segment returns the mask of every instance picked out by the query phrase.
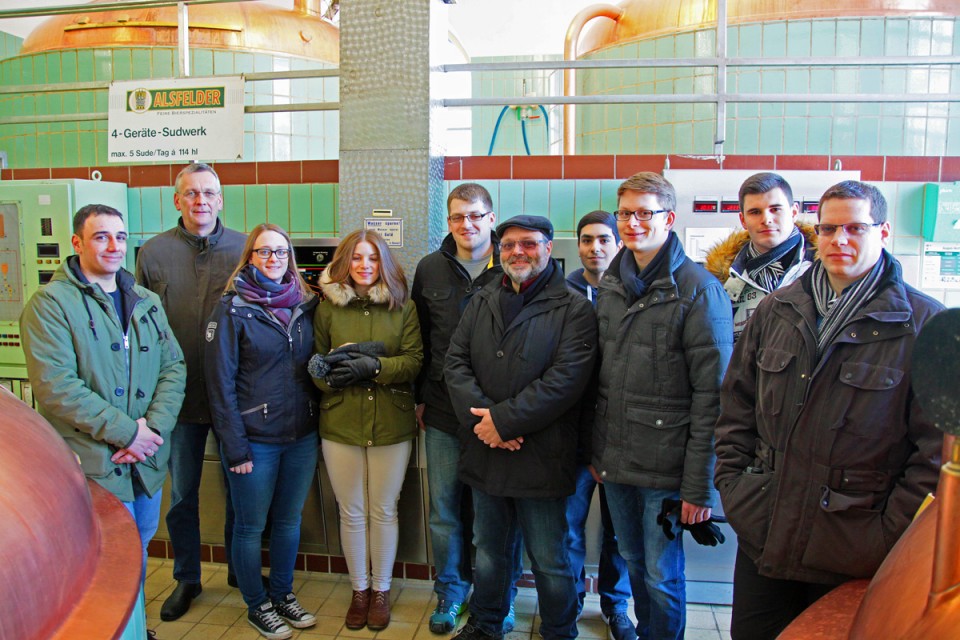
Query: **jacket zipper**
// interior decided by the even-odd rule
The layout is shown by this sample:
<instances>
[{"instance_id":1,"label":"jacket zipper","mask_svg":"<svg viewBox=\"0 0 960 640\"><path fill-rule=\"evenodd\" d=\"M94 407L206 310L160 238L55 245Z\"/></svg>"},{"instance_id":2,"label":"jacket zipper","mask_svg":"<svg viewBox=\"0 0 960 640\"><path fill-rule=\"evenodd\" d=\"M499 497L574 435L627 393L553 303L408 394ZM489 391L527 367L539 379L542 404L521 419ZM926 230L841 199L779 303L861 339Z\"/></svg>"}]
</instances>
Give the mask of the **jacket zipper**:
<instances>
[{"instance_id":1,"label":"jacket zipper","mask_svg":"<svg viewBox=\"0 0 960 640\"><path fill-rule=\"evenodd\" d=\"M268 403L264 403L254 407L240 412L241 417L242 416L262 411L263 419L266 420L268 415Z\"/></svg>"}]
</instances>

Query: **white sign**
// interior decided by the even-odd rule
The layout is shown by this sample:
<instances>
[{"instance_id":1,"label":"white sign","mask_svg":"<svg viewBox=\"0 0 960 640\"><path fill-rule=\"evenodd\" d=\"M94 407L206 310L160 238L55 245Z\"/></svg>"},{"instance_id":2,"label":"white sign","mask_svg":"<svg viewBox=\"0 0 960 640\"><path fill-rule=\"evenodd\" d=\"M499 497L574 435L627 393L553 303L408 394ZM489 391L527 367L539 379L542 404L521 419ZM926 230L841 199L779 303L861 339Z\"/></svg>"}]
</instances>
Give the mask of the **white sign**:
<instances>
[{"instance_id":1,"label":"white sign","mask_svg":"<svg viewBox=\"0 0 960 640\"><path fill-rule=\"evenodd\" d=\"M377 232L385 241L390 248L399 248L403 247L403 219L399 218L364 218L364 229L371 230Z\"/></svg>"},{"instance_id":2,"label":"white sign","mask_svg":"<svg viewBox=\"0 0 960 640\"><path fill-rule=\"evenodd\" d=\"M706 260L706 256L708 252L713 246L726 239L735 229L731 227L714 227L702 228L686 227L685 234L684 248L686 253L692 260L702 263Z\"/></svg>"},{"instance_id":3,"label":"white sign","mask_svg":"<svg viewBox=\"0 0 960 640\"><path fill-rule=\"evenodd\" d=\"M110 162L127 163L141 161L232 160L242 158L243 144L244 83L242 76L209 77L159 80L138 80L111 83L109 93L108 154Z\"/></svg>"},{"instance_id":4,"label":"white sign","mask_svg":"<svg viewBox=\"0 0 960 640\"><path fill-rule=\"evenodd\" d=\"M921 288L925 290L934 289L948 289L953 290L960 289L960 243L926 242L924 246L924 253L922 259L921 275L922 281Z\"/></svg>"}]
</instances>

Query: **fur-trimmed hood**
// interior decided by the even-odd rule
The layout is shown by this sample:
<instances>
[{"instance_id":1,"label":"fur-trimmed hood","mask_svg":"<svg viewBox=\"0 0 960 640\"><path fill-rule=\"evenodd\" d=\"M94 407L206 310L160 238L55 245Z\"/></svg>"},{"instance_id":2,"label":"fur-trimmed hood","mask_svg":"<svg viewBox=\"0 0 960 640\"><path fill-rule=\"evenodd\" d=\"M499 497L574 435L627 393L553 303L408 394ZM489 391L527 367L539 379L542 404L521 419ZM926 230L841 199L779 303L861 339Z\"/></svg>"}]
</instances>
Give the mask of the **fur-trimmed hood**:
<instances>
[{"instance_id":1,"label":"fur-trimmed hood","mask_svg":"<svg viewBox=\"0 0 960 640\"><path fill-rule=\"evenodd\" d=\"M354 288L350 284L332 282L325 271L320 277L320 286L325 299L340 307L346 307L353 301L359 298ZM371 302L375 304L389 304L391 300L389 289L381 278L369 289L368 296Z\"/></svg>"},{"instance_id":2,"label":"fur-trimmed hood","mask_svg":"<svg viewBox=\"0 0 960 640\"><path fill-rule=\"evenodd\" d=\"M726 282L729 276L731 266L736 257L750 239L748 232L743 229L739 229L709 249L706 256L704 266L708 271L722 282ZM816 234L812 225L798 222L796 225L804 235L808 245L816 248Z\"/></svg>"}]
</instances>

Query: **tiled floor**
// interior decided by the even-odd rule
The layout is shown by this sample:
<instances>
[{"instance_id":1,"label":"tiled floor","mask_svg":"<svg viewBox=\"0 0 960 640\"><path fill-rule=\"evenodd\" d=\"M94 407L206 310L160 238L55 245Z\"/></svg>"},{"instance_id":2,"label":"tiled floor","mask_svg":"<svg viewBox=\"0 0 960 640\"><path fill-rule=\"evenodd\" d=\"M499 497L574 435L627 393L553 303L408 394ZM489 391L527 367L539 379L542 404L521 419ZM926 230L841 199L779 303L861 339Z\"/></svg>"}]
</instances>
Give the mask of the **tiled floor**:
<instances>
[{"instance_id":1,"label":"tiled floor","mask_svg":"<svg viewBox=\"0 0 960 640\"><path fill-rule=\"evenodd\" d=\"M347 576L335 574L296 572L294 588L302 607L317 614L318 622L315 627L300 631L294 630L294 638L308 639L379 640L439 640L428 629L428 619L436 603L431 582L407 579L394 581L392 592L392 623L384 630L375 633L366 629L351 632L342 625L352 592ZM160 622L159 613L163 600L173 591L172 561L149 559L145 589L148 627L156 630L159 640L255 640L261 636L246 622L246 609L239 592L227 586L225 565L204 564L203 591L180 621ZM730 607L705 605L688 605L686 640L729 640ZM539 640L536 593L534 589L522 588L516 602L517 619L515 631L506 636L506 640ZM578 624L580 637L587 639L606 639L606 628L600 618L599 596L592 594L587 597L583 616Z\"/></svg>"}]
</instances>

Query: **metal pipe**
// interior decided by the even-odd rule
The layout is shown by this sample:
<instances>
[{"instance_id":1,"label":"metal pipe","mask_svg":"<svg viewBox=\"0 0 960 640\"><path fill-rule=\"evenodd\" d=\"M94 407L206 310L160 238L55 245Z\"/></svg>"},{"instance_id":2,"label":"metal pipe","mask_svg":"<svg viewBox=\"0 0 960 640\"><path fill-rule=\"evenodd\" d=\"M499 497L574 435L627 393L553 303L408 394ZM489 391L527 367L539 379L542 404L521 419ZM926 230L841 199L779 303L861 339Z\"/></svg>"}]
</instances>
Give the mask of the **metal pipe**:
<instances>
[{"instance_id":1,"label":"metal pipe","mask_svg":"<svg viewBox=\"0 0 960 640\"><path fill-rule=\"evenodd\" d=\"M727 50L727 0L717 0L716 52L718 60L716 83L716 90L718 97L716 105L716 125L714 145L714 151L722 167L723 155L723 147L725 139L725 127L727 107L726 95L727 89L727 62L726 58Z\"/></svg>"},{"instance_id":2,"label":"metal pipe","mask_svg":"<svg viewBox=\"0 0 960 640\"><path fill-rule=\"evenodd\" d=\"M581 32L587 22L598 17L606 17L616 21L622 16L623 10L618 6L597 4L590 6L580 11L573 19L566 33L564 43L564 61L576 60L577 54L577 46ZM571 103L565 103L563 110L563 154L572 156L575 152L575 113ZM563 88L564 96L572 96L575 92L575 83L574 71L570 68L565 68L563 76Z\"/></svg>"},{"instance_id":3,"label":"metal pipe","mask_svg":"<svg viewBox=\"0 0 960 640\"><path fill-rule=\"evenodd\" d=\"M66 114L0 117L0 125L11 125L30 124L108 120L109 116L107 112L99 112L83 114ZM328 111L339 110L340 102L324 102L322 103L298 103L279 105L249 105L244 107L244 113L277 113L315 111Z\"/></svg>"},{"instance_id":4,"label":"metal pipe","mask_svg":"<svg viewBox=\"0 0 960 640\"><path fill-rule=\"evenodd\" d=\"M0 11L0 19L31 17L43 17L55 15L65 15L79 13L88 13L130 9L130 10L159 7L176 6L182 3L197 5L214 4L222 4L254 1L256 0L120 0L122 1L94 5L81 3L51 7L46 7L22 9L13 9Z\"/></svg>"},{"instance_id":5,"label":"metal pipe","mask_svg":"<svg viewBox=\"0 0 960 640\"><path fill-rule=\"evenodd\" d=\"M178 28L179 77L187 77L191 76L190 69L189 44L189 29L188 8L186 3L182 1L177 4Z\"/></svg>"},{"instance_id":6,"label":"metal pipe","mask_svg":"<svg viewBox=\"0 0 960 640\"><path fill-rule=\"evenodd\" d=\"M951 601L956 595L955 591L960 582L960 563L957 559L957 551L960 547L960 511L956 508L960 503L960 443L955 436L948 436L944 444L949 447L949 456L946 463L941 467L936 499L939 504L938 509L933 568L930 591L927 602L927 612L932 611L942 603Z\"/></svg>"},{"instance_id":7,"label":"metal pipe","mask_svg":"<svg viewBox=\"0 0 960 640\"><path fill-rule=\"evenodd\" d=\"M505 62L463 63L437 65L433 70L447 73L485 71L547 70L572 69L695 67L719 66L721 60L716 57L699 57L693 58L619 59L555 61L527 61ZM873 56L857 57L846 56L842 57L801 57L779 58L734 57L726 60L727 67L780 67L901 66L928 65L951 65L960 64L960 56L895 56L887 57Z\"/></svg>"},{"instance_id":8,"label":"metal pipe","mask_svg":"<svg viewBox=\"0 0 960 640\"><path fill-rule=\"evenodd\" d=\"M446 99L440 101L441 106L446 107L557 104L599 104L716 103L719 97L715 92L708 94L637 94L585 96L546 96ZM823 102L842 103L861 103L872 102L895 103L943 103L960 101L960 93L915 95L889 94L794 94L728 94L725 99L729 102L780 103L819 103Z\"/></svg>"}]
</instances>

